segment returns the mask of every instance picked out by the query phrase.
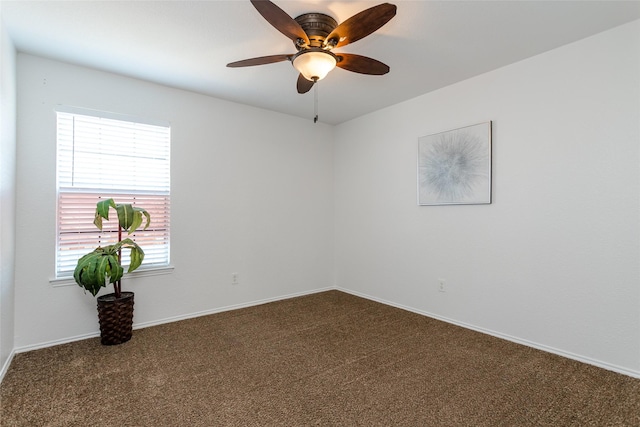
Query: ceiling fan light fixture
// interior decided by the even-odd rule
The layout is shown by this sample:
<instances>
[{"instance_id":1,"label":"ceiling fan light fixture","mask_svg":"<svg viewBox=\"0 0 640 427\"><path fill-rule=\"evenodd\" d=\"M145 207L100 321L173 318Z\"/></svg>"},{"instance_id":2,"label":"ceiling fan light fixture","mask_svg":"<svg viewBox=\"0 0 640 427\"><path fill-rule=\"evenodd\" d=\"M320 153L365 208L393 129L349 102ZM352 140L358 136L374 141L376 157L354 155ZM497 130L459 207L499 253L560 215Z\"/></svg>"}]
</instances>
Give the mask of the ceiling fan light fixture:
<instances>
[{"instance_id":1,"label":"ceiling fan light fixture","mask_svg":"<svg viewBox=\"0 0 640 427\"><path fill-rule=\"evenodd\" d=\"M297 53L292 61L293 67L297 70L309 81L315 81L323 79L328 73L336 67L337 59L333 53L322 50L308 50Z\"/></svg>"}]
</instances>

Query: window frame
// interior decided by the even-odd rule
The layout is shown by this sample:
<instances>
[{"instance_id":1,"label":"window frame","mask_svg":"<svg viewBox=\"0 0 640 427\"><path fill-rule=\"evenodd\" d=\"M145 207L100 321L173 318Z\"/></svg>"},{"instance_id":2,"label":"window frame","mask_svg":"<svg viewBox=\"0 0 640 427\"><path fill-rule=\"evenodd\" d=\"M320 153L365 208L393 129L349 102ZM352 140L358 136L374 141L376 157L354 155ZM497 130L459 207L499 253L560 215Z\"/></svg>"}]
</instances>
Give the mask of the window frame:
<instances>
[{"instance_id":1,"label":"window frame","mask_svg":"<svg viewBox=\"0 0 640 427\"><path fill-rule=\"evenodd\" d=\"M142 201L139 206L150 211L152 221L151 230L153 226L154 215L151 211L155 209L162 214L163 219L158 230L144 233L136 231L142 240L141 245L145 251L145 239L153 238L160 243L155 247L160 257L159 262L144 265L129 275L136 277L170 273L174 268L171 264L171 175L170 171L171 143L171 127L169 122L161 120L153 120L110 112L58 105L55 109L56 137L56 222L54 268L54 276L50 281L54 286L74 284L73 269L69 270L64 264L68 267L70 259L69 255L61 257L64 246L62 239L63 218L61 212L61 204L65 194L73 199L73 194L96 196L95 200L88 203L85 207L92 205L91 217L87 226L83 226L76 233L97 234L101 233L93 224L93 213L97 202L102 198L113 197L116 203L130 203L132 198L135 207L135 198L157 200L157 205L150 208ZM74 188L74 183L67 185L61 184L61 163L60 156L61 138L59 134L60 115L86 116L93 119L124 122L132 126L151 126L163 128L164 135L162 141L165 157L159 161L164 169L162 173L163 179L162 190L149 189L137 190L109 187L81 186ZM75 250L77 257L89 252L99 246L101 238L95 238L83 248ZM112 219L104 223L104 230L111 228L116 229L117 221ZM77 137L74 133L71 137L74 148ZM76 163L72 163L65 171L76 167ZM86 219L86 212L82 220L83 225ZM76 244L81 245L81 237ZM72 235L75 231L65 232ZM113 209L111 215L116 215ZM135 240L135 235L129 236ZM78 256L77 251L83 252Z\"/></svg>"}]
</instances>

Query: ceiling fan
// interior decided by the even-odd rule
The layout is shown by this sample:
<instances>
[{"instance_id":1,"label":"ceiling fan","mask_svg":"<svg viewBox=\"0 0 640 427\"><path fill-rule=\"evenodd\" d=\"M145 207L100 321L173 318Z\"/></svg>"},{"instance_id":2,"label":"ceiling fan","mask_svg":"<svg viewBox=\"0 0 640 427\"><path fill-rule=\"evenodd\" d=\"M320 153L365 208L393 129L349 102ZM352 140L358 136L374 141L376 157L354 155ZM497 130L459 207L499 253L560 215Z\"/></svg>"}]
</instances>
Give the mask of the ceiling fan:
<instances>
[{"instance_id":1,"label":"ceiling fan","mask_svg":"<svg viewBox=\"0 0 640 427\"><path fill-rule=\"evenodd\" d=\"M269 64L289 60L300 73L297 82L297 91L301 94L308 92L318 80L322 79L335 67L362 74L381 75L389 73L389 66L377 60L361 55L342 53L333 53L332 49L341 47L366 37L380 28L396 15L396 5L384 3L365 10L351 17L339 25L332 17L322 13L305 13L293 19L285 12L269 0L250 0L254 7L271 25L293 41L298 53L265 56L228 63L227 67L242 67Z\"/></svg>"}]
</instances>

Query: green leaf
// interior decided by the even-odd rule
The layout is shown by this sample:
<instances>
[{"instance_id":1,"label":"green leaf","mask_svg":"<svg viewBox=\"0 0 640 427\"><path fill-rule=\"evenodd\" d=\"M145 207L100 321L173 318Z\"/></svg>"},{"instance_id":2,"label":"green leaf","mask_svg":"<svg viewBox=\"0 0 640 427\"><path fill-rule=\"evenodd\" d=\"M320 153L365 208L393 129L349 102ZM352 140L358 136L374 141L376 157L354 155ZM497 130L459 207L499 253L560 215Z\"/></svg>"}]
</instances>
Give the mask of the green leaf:
<instances>
[{"instance_id":1,"label":"green leaf","mask_svg":"<svg viewBox=\"0 0 640 427\"><path fill-rule=\"evenodd\" d=\"M144 252L141 247L132 240L130 238L126 238L117 244L121 248L130 249L130 259L131 261L127 272L131 272L138 268L141 265L144 258Z\"/></svg>"},{"instance_id":2,"label":"green leaf","mask_svg":"<svg viewBox=\"0 0 640 427\"><path fill-rule=\"evenodd\" d=\"M96 270L96 276L99 276L104 279L109 283L113 283L121 279L124 273L123 269L118 261L117 256L110 254L103 254L99 261Z\"/></svg>"},{"instance_id":3,"label":"green leaf","mask_svg":"<svg viewBox=\"0 0 640 427\"><path fill-rule=\"evenodd\" d=\"M143 220L142 216L144 215L146 217L146 221L144 229L145 231L149 227L151 220L150 215L145 209L137 207L133 207L133 219L131 223L130 227L127 234L131 234L139 228Z\"/></svg>"},{"instance_id":4,"label":"green leaf","mask_svg":"<svg viewBox=\"0 0 640 427\"><path fill-rule=\"evenodd\" d=\"M138 268L141 265L144 258L144 253L140 247L136 245L135 247L131 247L131 251L130 256L131 262L129 267L128 272L131 272Z\"/></svg>"},{"instance_id":5,"label":"green leaf","mask_svg":"<svg viewBox=\"0 0 640 427\"><path fill-rule=\"evenodd\" d=\"M130 254L131 263L130 264L127 272L131 272L138 268L142 263L144 259L144 252L141 247L130 238L126 238L121 241L113 245L109 245L103 249L106 253L111 254L117 257L117 252L122 249L130 249L131 253Z\"/></svg>"},{"instance_id":6,"label":"green leaf","mask_svg":"<svg viewBox=\"0 0 640 427\"><path fill-rule=\"evenodd\" d=\"M116 209L118 216L119 224L123 229L128 231L133 223L134 217L134 210L131 204L116 204Z\"/></svg>"},{"instance_id":7,"label":"green leaf","mask_svg":"<svg viewBox=\"0 0 640 427\"><path fill-rule=\"evenodd\" d=\"M97 203L94 223L101 231L103 226L102 221L104 219L109 220L109 210L111 206L116 210L118 217L119 225L131 235L135 230L139 228L143 221L142 216L143 214L146 218L145 230L149 227L151 220L150 215L145 209L137 207L133 207L132 204L115 204L114 200L112 198L108 199L102 200Z\"/></svg>"},{"instance_id":8,"label":"green leaf","mask_svg":"<svg viewBox=\"0 0 640 427\"><path fill-rule=\"evenodd\" d=\"M94 252L93 252L84 256L79 260L75 270L74 271L74 278L77 284L89 291L95 296L100 288L100 284L97 287L94 279L95 263L95 259Z\"/></svg>"},{"instance_id":9,"label":"green leaf","mask_svg":"<svg viewBox=\"0 0 640 427\"><path fill-rule=\"evenodd\" d=\"M116 208L116 205L112 198L107 199L97 202L94 223L98 229L102 230L102 220L103 218L107 220L109 219L109 211L110 207Z\"/></svg>"},{"instance_id":10,"label":"green leaf","mask_svg":"<svg viewBox=\"0 0 640 427\"><path fill-rule=\"evenodd\" d=\"M141 208L133 208L135 209L143 214L146 218L146 224L143 230L146 230L149 226L151 222L151 218L150 215L145 209Z\"/></svg>"},{"instance_id":11,"label":"green leaf","mask_svg":"<svg viewBox=\"0 0 640 427\"><path fill-rule=\"evenodd\" d=\"M132 222L128 231L128 234L131 234L141 225L142 221L142 213L134 209L133 214L133 218Z\"/></svg>"},{"instance_id":12,"label":"green leaf","mask_svg":"<svg viewBox=\"0 0 640 427\"><path fill-rule=\"evenodd\" d=\"M118 261L117 256L100 247L92 252L83 256L79 261L74 272L74 278L77 284L87 290L95 296L99 291L103 287L108 283L113 283L121 278L123 274L123 270Z\"/></svg>"}]
</instances>

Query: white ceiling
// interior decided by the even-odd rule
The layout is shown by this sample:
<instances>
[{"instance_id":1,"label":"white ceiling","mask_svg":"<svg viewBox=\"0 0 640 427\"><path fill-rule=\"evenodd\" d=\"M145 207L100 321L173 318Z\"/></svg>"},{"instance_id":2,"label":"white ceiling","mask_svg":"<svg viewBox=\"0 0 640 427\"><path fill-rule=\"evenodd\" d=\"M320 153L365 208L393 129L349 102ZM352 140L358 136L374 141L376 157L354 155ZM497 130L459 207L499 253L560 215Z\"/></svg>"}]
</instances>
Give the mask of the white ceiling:
<instances>
[{"instance_id":1,"label":"white ceiling","mask_svg":"<svg viewBox=\"0 0 640 427\"><path fill-rule=\"evenodd\" d=\"M226 63L258 56L296 53L293 43L266 22L247 0L211 1L12 1L2 0L2 17L11 38L19 51L125 75L301 117L313 119L314 91L301 95L296 92L297 73L289 62L242 68L227 68ZM397 16L372 35L335 51L364 55L380 60L392 68L386 76L368 76L337 69L318 84L320 122L336 124L549 50L640 18L640 1L425 1L387 0L397 5ZM293 17L310 12L326 13L341 22L360 11L385 1L290 1L275 0L276 4Z\"/></svg>"}]
</instances>

